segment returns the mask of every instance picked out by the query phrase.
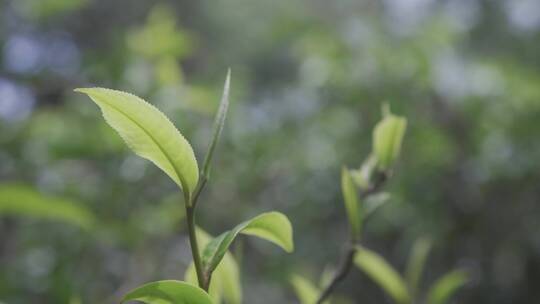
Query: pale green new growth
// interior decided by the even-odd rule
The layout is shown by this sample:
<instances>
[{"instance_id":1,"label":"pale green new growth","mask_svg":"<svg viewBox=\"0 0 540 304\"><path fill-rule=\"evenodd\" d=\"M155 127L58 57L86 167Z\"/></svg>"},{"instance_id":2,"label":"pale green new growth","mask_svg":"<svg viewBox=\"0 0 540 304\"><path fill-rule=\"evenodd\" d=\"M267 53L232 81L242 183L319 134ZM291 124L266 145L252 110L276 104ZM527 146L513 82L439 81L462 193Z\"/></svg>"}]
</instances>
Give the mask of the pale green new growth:
<instances>
[{"instance_id":1,"label":"pale green new growth","mask_svg":"<svg viewBox=\"0 0 540 304\"><path fill-rule=\"evenodd\" d=\"M213 304L212 300L206 292L200 288L185 282L172 280L165 280L148 283L131 291L124 296L121 303L134 300L149 304Z\"/></svg>"},{"instance_id":2,"label":"pale green new growth","mask_svg":"<svg viewBox=\"0 0 540 304\"><path fill-rule=\"evenodd\" d=\"M198 164L191 146L166 116L156 108L137 96L124 92L101 88L83 88L75 91L87 94L100 108L107 123L114 128L136 154L151 161L161 169L182 188L188 198L196 187L199 176Z\"/></svg>"},{"instance_id":3,"label":"pale green new growth","mask_svg":"<svg viewBox=\"0 0 540 304\"><path fill-rule=\"evenodd\" d=\"M235 259L231 253L227 251L223 258L223 259L213 273L211 282L209 288L209 293L215 304L221 303L221 299L223 298L227 304L238 304L242 303L242 290L240 280L239 267ZM193 262L192 262L186 271L185 276L186 281L196 286L198 284L196 271ZM200 228L197 228L196 232L198 240L203 248L211 241L212 237Z\"/></svg>"},{"instance_id":4,"label":"pale green new growth","mask_svg":"<svg viewBox=\"0 0 540 304\"><path fill-rule=\"evenodd\" d=\"M468 282L469 276L467 272L463 270L455 270L448 273L436 281L430 289L427 299L427 304L443 304L447 303L450 298L457 290Z\"/></svg>"},{"instance_id":5,"label":"pale green new growth","mask_svg":"<svg viewBox=\"0 0 540 304\"><path fill-rule=\"evenodd\" d=\"M419 283L424 267L428 254L431 248L431 243L428 239L420 238L414 243L412 251L407 264L407 268L405 274L406 280L411 291L415 296L417 291Z\"/></svg>"},{"instance_id":6,"label":"pale green new growth","mask_svg":"<svg viewBox=\"0 0 540 304\"><path fill-rule=\"evenodd\" d=\"M361 210L359 205L359 201L356 187L350 174L348 168L342 167L341 183L342 191L347 214L349 222L351 229L351 235L354 241L359 238L361 230Z\"/></svg>"},{"instance_id":7,"label":"pale green new growth","mask_svg":"<svg viewBox=\"0 0 540 304\"><path fill-rule=\"evenodd\" d=\"M407 122L405 118L391 114L388 109L388 112L376 126L373 133L373 147L374 153L377 158L378 169L385 170L389 168L399 155L402 141L405 131Z\"/></svg>"},{"instance_id":8,"label":"pale green new growth","mask_svg":"<svg viewBox=\"0 0 540 304\"><path fill-rule=\"evenodd\" d=\"M355 255L354 260L355 265L363 271L392 297L396 303L409 303L411 298L408 291L405 283L402 278L393 267L388 264L381 256L374 252L365 248L359 246Z\"/></svg>"},{"instance_id":9,"label":"pale green new growth","mask_svg":"<svg viewBox=\"0 0 540 304\"><path fill-rule=\"evenodd\" d=\"M294 275L289 279L301 304L315 304L320 294L320 290L311 282L307 279L299 275Z\"/></svg>"},{"instance_id":10,"label":"pale green new growth","mask_svg":"<svg viewBox=\"0 0 540 304\"><path fill-rule=\"evenodd\" d=\"M279 212L268 212L260 215L250 220L244 222L238 225L234 228L213 239L205 248L202 255L202 261L205 272L209 274L215 269L234 240L239 233L256 236L274 243L288 252L292 252L294 248L292 234L292 227L287 217Z\"/></svg>"},{"instance_id":11,"label":"pale green new growth","mask_svg":"<svg viewBox=\"0 0 540 304\"><path fill-rule=\"evenodd\" d=\"M86 208L81 205L66 199L45 195L41 194L32 188L18 184L4 184L0 186L0 215L14 215L27 216L40 219L53 220L76 225L85 228L91 228L95 221L94 215Z\"/></svg>"}]
</instances>

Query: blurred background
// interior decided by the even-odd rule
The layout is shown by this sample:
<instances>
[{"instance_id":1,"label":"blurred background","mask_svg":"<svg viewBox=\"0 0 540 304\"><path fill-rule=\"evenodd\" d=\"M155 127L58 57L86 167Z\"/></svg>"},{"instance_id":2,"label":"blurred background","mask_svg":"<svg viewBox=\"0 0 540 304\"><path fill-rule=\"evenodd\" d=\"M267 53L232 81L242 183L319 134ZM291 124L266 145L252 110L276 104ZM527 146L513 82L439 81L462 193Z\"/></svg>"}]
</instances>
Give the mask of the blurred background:
<instances>
[{"instance_id":1,"label":"blurred background","mask_svg":"<svg viewBox=\"0 0 540 304\"><path fill-rule=\"evenodd\" d=\"M363 242L402 272L414 240L429 236L434 243L421 286L425 289L446 271L462 266L472 272L473 280L453 298L455 303L534 303L540 296L540 83L540 2L536 0L386 0L382 1L232 0L207 1L1 0L0 11L0 303L115 303L126 290L155 279L182 279L190 258L180 197L173 182L149 162L134 156L103 120L97 107L86 97L72 92L76 86L99 86L125 90L146 98L168 115L191 142L200 161L204 156L227 68L233 68L231 106L208 186L201 198L198 220L202 227L214 235L258 213L274 209L289 215L294 227L296 250L291 256L263 241L243 239L241 260L245 303L298 303L288 281L291 273L299 273L315 281L326 268L336 265L348 236L339 180L341 166L358 167L371 150L371 130L381 116L381 103L388 101L394 113L409 118L401 158L385 190L391 195L389 201L367 220ZM355 269L337 292L355 303L391 303L378 286Z\"/></svg>"}]
</instances>

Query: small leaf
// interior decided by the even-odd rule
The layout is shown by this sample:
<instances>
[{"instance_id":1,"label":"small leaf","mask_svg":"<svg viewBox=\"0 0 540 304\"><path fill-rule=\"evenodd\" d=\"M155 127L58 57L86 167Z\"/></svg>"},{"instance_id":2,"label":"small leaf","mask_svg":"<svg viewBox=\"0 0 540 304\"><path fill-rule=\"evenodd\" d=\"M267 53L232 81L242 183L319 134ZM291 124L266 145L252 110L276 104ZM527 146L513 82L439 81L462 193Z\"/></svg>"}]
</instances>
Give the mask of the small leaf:
<instances>
[{"instance_id":1,"label":"small leaf","mask_svg":"<svg viewBox=\"0 0 540 304\"><path fill-rule=\"evenodd\" d=\"M236 237L239 233L256 236L274 243L288 252L293 252L292 227L287 217L281 213L277 212L268 212L260 215L250 220L244 222L238 225L234 228L213 239L206 247L203 252L202 257L203 267L207 273L212 273L219 263Z\"/></svg>"},{"instance_id":2,"label":"small leaf","mask_svg":"<svg viewBox=\"0 0 540 304\"><path fill-rule=\"evenodd\" d=\"M94 215L86 208L79 203L65 199L42 194L27 186L19 184L4 184L0 186L0 215L11 215L24 216L42 219L54 220L76 225L82 228L91 228L95 221Z\"/></svg>"},{"instance_id":3,"label":"small leaf","mask_svg":"<svg viewBox=\"0 0 540 304\"><path fill-rule=\"evenodd\" d=\"M185 195L189 196L198 183L198 165L193 150L189 143L180 133L168 118L156 108L137 96L124 92L101 88L82 88L75 91L87 94L100 108L107 123L118 132L132 150L138 155L151 161L167 174L171 179L183 189Z\"/></svg>"},{"instance_id":4,"label":"small leaf","mask_svg":"<svg viewBox=\"0 0 540 304\"><path fill-rule=\"evenodd\" d=\"M289 279L301 304L315 304L320 294L320 290L311 282L307 279L299 275L294 275Z\"/></svg>"},{"instance_id":5,"label":"small leaf","mask_svg":"<svg viewBox=\"0 0 540 304\"><path fill-rule=\"evenodd\" d=\"M377 159L377 165L380 170L385 170L389 168L397 158L400 152L402 140L405 132L407 122L405 118L394 115L388 112L379 123L375 127L373 135L373 144L374 154Z\"/></svg>"},{"instance_id":6,"label":"small leaf","mask_svg":"<svg viewBox=\"0 0 540 304\"><path fill-rule=\"evenodd\" d=\"M163 280L149 283L135 289L126 294L122 300L122 303L134 300L149 304L212 304L212 301L208 294L203 290L186 282L171 280Z\"/></svg>"},{"instance_id":7,"label":"small leaf","mask_svg":"<svg viewBox=\"0 0 540 304\"><path fill-rule=\"evenodd\" d=\"M416 294L418 287L419 282L424 268L425 263L431 247L431 242L425 238L421 238L416 240L414 244L407 264L407 268L405 274L406 279L409 287L412 293Z\"/></svg>"},{"instance_id":8,"label":"small leaf","mask_svg":"<svg viewBox=\"0 0 540 304\"><path fill-rule=\"evenodd\" d=\"M232 254L228 251L224 256L222 261L218 266L213 273L211 282L210 284L209 293L215 304L216 303L221 303L221 298L224 298L225 302L229 304L240 304L242 301L242 291L240 279L239 266ZM191 263L186 272L185 277L186 281L191 283L196 286L198 283L193 262ZM211 236L198 227L196 233L201 247L205 247L211 240Z\"/></svg>"},{"instance_id":9,"label":"small leaf","mask_svg":"<svg viewBox=\"0 0 540 304\"><path fill-rule=\"evenodd\" d=\"M365 200L365 204L364 202L365 208L364 213L365 213L364 217L366 218L375 212L386 203L388 202L391 196L388 192L380 192L369 195Z\"/></svg>"},{"instance_id":10,"label":"small leaf","mask_svg":"<svg viewBox=\"0 0 540 304\"><path fill-rule=\"evenodd\" d=\"M226 79L223 92L218 111L217 111L214 122L214 129L212 139L209 146L203 165L202 174L207 178L209 177L210 165L216 145L220 137L224 125L227 112L229 104L229 97L230 79L231 73L230 68L227 73Z\"/></svg>"},{"instance_id":11,"label":"small leaf","mask_svg":"<svg viewBox=\"0 0 540 304\"><path fill-rule=\"evenodd\" d=\"M362 189L366 189L370 186L372 176L377 164L377 158L372 154L370 154L365 161L364 161L359 169L350 170L351 176L358 187Z\"/></svg>"},{"instance_id":12,"label":"small leaf","mask_svg":"<svg viewBox=\"0 0 540 304\"><path fill-rule=\"evenodd\" d=\"M410 296L406 286L402 278L393 267L388 264L381 256L374 252L359 246L355 255L354 261L355 265L363 271L382 288L386 291L386 293L394 299L398 303L408 303L410 300Z\"/></svg>"},{"instance_id":13,"label":"small leaf","mask_svg":"<svg viewBox=\"0 0 540 304\"><path fill-rule=\"evenodd\" d=\"M427 299L427 304L443 304L447 303L450 298L457 290L468 282L469 276L467 272L463 270L455 270L448 273L436 281L430 289Z\"/></svg>"},{"instance_id":14,"label":"small leaf","mask_svg":"<svg viewBox=\"0 0 540 304\"><path fill-rule=\"evenodd\" d=\"M359 238L361 230L361 212L358 200L358 196L357 192L356 187L347 168L343 167L342 169L341 182L342 191L347 214L351 230L352 237L355 241Z\"/></svg>"}]
</instances>

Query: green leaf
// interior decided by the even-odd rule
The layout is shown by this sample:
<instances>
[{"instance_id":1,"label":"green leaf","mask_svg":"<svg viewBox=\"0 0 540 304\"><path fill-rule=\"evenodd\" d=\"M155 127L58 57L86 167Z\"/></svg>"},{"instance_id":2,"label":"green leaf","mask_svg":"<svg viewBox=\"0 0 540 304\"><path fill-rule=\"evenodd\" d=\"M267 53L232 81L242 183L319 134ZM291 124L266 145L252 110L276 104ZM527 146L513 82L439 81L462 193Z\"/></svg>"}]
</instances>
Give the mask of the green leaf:
<instances>
[{"instance_id":1,"label":"green leaf","mask_svg":"<svg viewBox=\"0 0 540 304\"><path fill-rule=\"evenodd\" d=\"M400 152L402 140L405 132L407 122L405 118L394 115L388 112L381 121L375 127L373 135L373 144L374 154L377 159L377 165L380 170L385 170L389 168L397 158Z\"/></svg>"},{"instance_id":2,"label":"green leaf","mask_svg":"<svg viewBox=\"0 0 540 304\"><path fill-rule=\"evenodd\" d=\"M410 296L406 286L402 278L393 267L388 264L381 256L374 252L359 246L355 255L354 260L355 265L363 271L392 297L396 303L408 303L410 300Z\"/></svg>"},{"instance_id":3,"label":"green leaf","mask_svg":"<svg viewBox=\"0 0 540 304\"><path fill-rule=\"evenodd\" d=\"M431 242L425 238L421 238L416 240L414 244L407 264L407 268L405 274L406 279L409 287L412 293L416 294L418 287L419 282L424 268L425 263L431 247Z\"/></svg>"},{"instance_id":4,"label":"green leaf","mask_svg":"<svg viewBox=\"0 0 540 304\"><path fill-rule=\"evenodd\" d=\"M215 117L213 130L214 128L212 139L209 146L203 165L202 173L204 177L209 178L210 165L216 145L219 139L222 132L229 104L229 99L230 77L231 73L230 68L227 73L226 79L222 96L218 110Z\"/></svg>"},{"instance_id":5,"label":"green leaf","mask_svg":"<svg viewBox=\"0 0 540 304\"><path fill-rule=\"evenodd\" d=\"M151 161L167 174L176 183L183 189L185 195L189 196L195 188L198 182L198 165L192 148L188 142L180 133L169 119L155 107L138 97L125 92L101 88L83 88L75 91L87 94L100 108L107 123L114 128L136 154Z\"/></svg>"},{"instance_id":6,"label":"green leaf","mask_svg":"<svg viewBox=\"0 0 540 304\"><path fill-rule=\"evenodd\" d=\"M86 208L79 203L62 198L42 194L28 186L17 184L4 184L0 186L0 215L11 215L32 217L32 218L53 220L76 225L82 228L88 229L92 227L95 221L94 215Z\"/></svg>"},{"instance_id":7,"label":"green leaf","mask_svg":"<svg viewBox=\"0 0 540 304\"><path fill-rule=\"evenodd\" d=\"M208 294L203 290L186 282L171 280L165 280L148 283L133 290L124 296L121 303L134 300L149 304L212 304L212 301Z\"/></svg>"},{"instance_id":8,"label":"green leaf","mask_svg":"<svg viewBox=\"0 0 540 304\"><path fill-rule=\"evenodd\" d=\"M299 275L294 275L289 279L301 304L315 304L320 294L320 290L311 282L307 279Z\"/></svg>"},{"instance_id":9,"label":"green leaf","mask_svg":"<svg viewBox=\"0 0 540 304\"><path fill-rule=\"evenodd\" d=\"M256 236L274 243L288 252L293 252L292 227L287 217L281 213L277 212L268 212L260 215L252 219L242 223L230 230L213 239L205 248L202 255L202 261L205 272L210 274L215 269L234 240L239 233Z\"/></svg>"},{"instance_id":10,"label":"green leaf","mask_svg":"<svg viewBox=\"0 0 540 304\"><path fill-rule=\"evenodd\" d=\"M224 298L225 302L229 304L240 304L242 301L242 291L239 272L239 267L235 259L231 253L227 252L224 256L222 261L218 266L213 273L211 282L210 284L209 293L215 304L216 303L221 303L221 299ZM203 248L211 241L212 237L198 227L196 232L199 243ZM185 280L197 286L198 283L193 262L191 263L186 272L185 276Z\"/></svg>"},{"instance_id":11,"label":"green leaf","mask_svg":"<svg viewBox=\"0 0 540 304\"><path fill-rule=\"evenodd\" d=\"M355 184L352 179L348 169L344 167L342 169L341 184L344 201L353 239L356 240L359 238L361 230L361 213L357 191Z\"/></svg>"},{"instance_id":12,"label":"green leaf","mask_svg":"<svg viewBox=\"0 0 540 304\"><path fill-rule=\"evenodd\" d=\"M457 290L468 282L469 276L467 272L463 270L455 270L448 273L436 281L430 289L427 299L427 304L442 304L447 303L450 298Z\"/></svg>"}]
</instances>

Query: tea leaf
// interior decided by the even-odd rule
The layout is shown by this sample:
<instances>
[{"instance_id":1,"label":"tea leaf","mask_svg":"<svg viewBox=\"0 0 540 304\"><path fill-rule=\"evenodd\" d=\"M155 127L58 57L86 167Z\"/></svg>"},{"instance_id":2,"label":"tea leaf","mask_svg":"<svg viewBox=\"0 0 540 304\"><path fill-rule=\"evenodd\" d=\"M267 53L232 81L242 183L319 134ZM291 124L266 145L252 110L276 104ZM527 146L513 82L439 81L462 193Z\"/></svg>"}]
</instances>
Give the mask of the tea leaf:
<instances>
[{"instance_id":1,"label":"tea leaf","mask_svg":"<svg viewBox=\"0 0 540 304\"><path fill-rule=\"evenodd\" d=\"M137 96L124 92L102 88L82 88L75 91L87 94L100 108L107 123L118 132L132 150L138 155L153 162L181 187L186 195L190 195L197 185L199 174L197 162L193 150L189 143L180 133L168 118L156 108Z\"/></svg>"},{"instance_id":2,"label":"tea leaf","mask_svg":"<svg viewBox=\"0 0 540 304\"><path fill-rule=\"evenodd\" d=\"M320 294L320 290L311 282L307 279L299 275L293 275L290 280L290 281L301 304L315 304Z\"/></svg>"},{"instance_id":3,"label":"tea leaf","mask_svg":"<svg viewBox=\"0 0 540 304\"><path fill-rule=\"evenodd\" d=\"M429 291L427 299L427 304L442 304L447 303L450 298L457 290L468 282L469 276L467 272L463 270L455 270L448 273L436 281L432 286Z\"/></svg>"},{"instance_id":4,"label":"tea leaf","mask_svg":"<svg viewBox=\"0 0 540 304\"><path fill-rule=\"evenodd\" d=\"M94 224L95 218L93 214L86 208L75 202L65 199L42 194L28 186L17 184L4 184L0 186L0 215L9 215L26 216L41 219L45 219L59 221L79 226L83 228L90 228Z\"/></svg>"},{"instance_id":5,"label":"tea leaf","mask_svg":"<svg viewBox=\"0 0 540 304\"><path fill-rule=\"evenodd\" d=\"M431 243L428 239L421 238L416 240L414 244L407 264L407 268L405 274L406 279L409 287L412 293L415 294L417 290L418 286L427 257L431 248Z\"/></svg>"},{"instance_id":6,"label":"tea leaf","mask_svg":"<svg viewBox=\"0 0 540 304\"><path fill-rule=\"evenodd\" d=\"M256 236L274 243L288 252L293 252L292 227L287 217L279 212L268 212L260 215L250 220L244 222L215 238L207 245L203 252L202 257L203 268L210 275L218 265L231 244L239 233Z\"/></svg>"},{"instance_id":7,"label":"tea leaf","mask_svg":"<svg viewBox=\"0 0 540 304\"><path fill-rule=\"evenodd\" d=\"M121 303L134 300L149 304L212 304L212 301L208 294L203 290L186 282L171 280L165 280L148 283L133 290L124 296Z\"/></svg>"},{"instance_id":8,"label":"tea leaf","mask_svg":"<svg viewBox=\"0 0 540 304\"><path fill-rule=\"evenodd\" d=\"M356 240L360 236L361 226L361 212L358 200L359 200L356 187L350 174L348 168L342 168L341 183L342 190L344 201L353 239Z\"/></svg>"},{"instance_id":9,"label":"tea leaf","mask_svg":"<svg viewBox=\"0 0 540 304\"><path fill-rule=\"evenodd\" d=\"M389 168L399 155L402 141L405 131L407 122L405 118L394 115L388 112L381 121L376 126L373 133L373 144L374 154L377 158L377 165L380 170L385 170Z\"/></svg>"},{"instance_id":10,"label":"tea leaf","mask_svg":"<svg viewBox=\"0 0 540 304\"><path fill-rule=\"evenodd\" d=\"M393 267L388 264L380 255L372 251L359 246L355 255L354 260L355 265L363 271L382 288L398 303L408 303L410 300L410 296L406 286L402 278Z\"/></svg>"}]
</instances>

